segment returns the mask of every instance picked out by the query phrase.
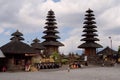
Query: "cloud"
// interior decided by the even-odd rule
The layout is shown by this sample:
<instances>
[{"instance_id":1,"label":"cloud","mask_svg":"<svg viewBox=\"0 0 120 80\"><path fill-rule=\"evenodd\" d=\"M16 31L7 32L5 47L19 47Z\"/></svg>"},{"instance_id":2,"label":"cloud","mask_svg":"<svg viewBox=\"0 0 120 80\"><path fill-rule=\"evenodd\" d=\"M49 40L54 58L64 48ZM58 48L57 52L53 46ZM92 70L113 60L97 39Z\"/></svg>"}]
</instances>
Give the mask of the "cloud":
<instances>
[{"instance_id":1,"label":"cloud","mask_svg":"<svg viewBox=\"0 0 120 80\"><path fill-rule=\"evenodd\" d=\"M109 26L109 30L110 28L112 29L113 28L114 28L113 26L118 27L120 25L119 20L120 20L120 16L119 15L120 14L120 8L119 8L120 6L118 5L118 6L113 7L103 12L102 14L99 16L100 20L103 20L103 22L106 27L104 27L104 29L108 29ZM112 23L111 22L112 22ZM110 24L111 23L111 24Z\"/></svg>"},{"instance_id":2,"label":"cloud","mask_svg":"<svg viewBox=\"0 0 120 80\"><path fill-rule=\"evenodd\" d=\"M70 52L77 52L75 51L80 49L77 48L80 43L80 41L79 36L74 36L73 38L71 35L71 37L67 39L62 42L65 46L64 47L60 47L60 52L66 54L68 54Z\"/></svg>"},{"instance_id":3,"label":"cloud","mask_svg":"<svg viewBox=\"0 0 120 80\"><path fill-rule=\"evenodd\" d=\"M3 7L0 8L1 10L0 17L0 21L1 25L8 25L6 26L2 26L0 27L6 28L19 29L23 31L24 32L33 32L33 27L34 29L34 31L38 31L38 28L43 26L40 25L42 24L40 23L43 23L44 20L43 20L42 16L40 16L37 14L41 11L38 12L35 5L39 5L38 4L37 1L38 2L42 3L42 1L45 1L43 0L36 0L37 2L33 2L32 0L22 0L20 1L16 0L12 0L11 2L4 0L1 2L4 4L0 5ZM41 31L41 28L40 29Z\"/></svg>"},{"instance_id":4,"label":"cloud","mask_svg":"<svg viewBox=\"0 0 120 80\"><path fill-rule=\"evenodd\" d=\"M81 36L82 32L82 28L80 27L75 27L77 28L73 28L68 32L66 33L70 36L69 37L64 39L62 42L65 46L61 47L60 48L60 52L66 54L70 53L71 52L81 52L82 49L77 48L79 45L83 43L84 42L79 41L83 38ZM64 35L66 34L65 32Z\"/></svg>"},{"instance_id":5,"label":"cloud","mask_svg":"<svg viewBox=\"0 0 120 80\"><path fill-rule=\"evenodd\" d=\"M7 31L3 33L6 35L11 35L10 31Z\"/></svg>"},{"instance_id":6,"label":"cloud","mask_svg":"<svg viewBox=\"0 0 120 80\"><path fill-rule=\"evenodd\" d=\"M0 33L4 32L4 29L2 28L0 28Z\"/></svg>"}]
</instances>

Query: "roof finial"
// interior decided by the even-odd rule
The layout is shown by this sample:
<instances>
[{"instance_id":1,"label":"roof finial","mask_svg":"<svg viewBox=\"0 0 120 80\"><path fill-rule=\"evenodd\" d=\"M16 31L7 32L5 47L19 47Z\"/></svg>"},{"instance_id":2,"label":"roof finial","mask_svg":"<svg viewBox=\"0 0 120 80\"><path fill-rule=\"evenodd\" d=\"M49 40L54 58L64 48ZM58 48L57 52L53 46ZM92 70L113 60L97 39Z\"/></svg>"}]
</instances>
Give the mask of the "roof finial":
<instances>
[{"instance_id":1,"label":"roof finial","mask_svg":"<svg viewBox=\"0 0 120 80\"><path fill-rule=\"evenodd\" d=\"M49 10L52 11L52 9Z\"/></svg>"},{"instance_id":2,"label":"roof finial","mask_svg":"<svg viewBox=\"0 0 120 80\"><path fill-rule=\"evenodd\" d=\"M91 10L89 7L88 10Z\"/></svg>"},{"instance_id":3,"label":"roof finial","mask_svg":"<svg viewBox=\"0 0 120 80\"><path fill-rule=\"evenodd\" d=\"M86 12L88 13L92 13L94 11L89 8L88 9Z\"/></svg>"}]
</instances>

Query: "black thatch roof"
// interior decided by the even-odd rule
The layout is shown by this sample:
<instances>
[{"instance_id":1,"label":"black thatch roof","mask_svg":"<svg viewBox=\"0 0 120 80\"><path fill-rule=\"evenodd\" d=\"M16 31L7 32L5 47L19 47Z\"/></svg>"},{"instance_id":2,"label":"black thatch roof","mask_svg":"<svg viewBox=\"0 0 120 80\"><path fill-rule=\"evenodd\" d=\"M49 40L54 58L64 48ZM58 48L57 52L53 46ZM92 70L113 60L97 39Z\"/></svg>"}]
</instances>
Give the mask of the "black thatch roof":
<instances>
[{"instance_id":1,"label":"black thatch roof","mask_svg":"<svg viewBox=\"0 0 120 80\"><path fill-rule=\"evenodd\" d=\"M24 40L24 38L20 36L23 36L23 34L17 30L17 31L10 35L14 36L10 39L11 41L10 42L6 44L1 47L2 52L6 55L7 54L20 54L31 53L35 53L33 48L31 47L27 44L21 41L22 40Z\"/></svg>"},{"instance_id":2,"label":"black thatch roof","mask_svg":"<svg viewBox=\"0 0 120 80\"><path fill-rule=\"evenodd\" d=\"M63 44L58 41L45 41L41 43L45 46L64 46L64 44Z\"/></svg>"},{"instance_id":3,"label":"black thatch roof","mask_svg":"<svg viewBox=\"0 0 120 80\"><path fill-rule=\"evenodd\" d=\"M10 38L10 40L15 40L19 41L20 40L24 40L24 38L20 36L19 37L13 36L15 37Z\"/></svg>"},{"instance_id":4,"label":"black thatch roof","mask_svg":"<svg viewBox=\"0 0 120 80\"><path fill-rule=\"evenodd\" d=\"M45 48L42 44L41 42L40 44L40 40L36 38L37 39L34 39L32 44L31 45L34 49L41 50L45 49Z\"/></svg>"},{"instance_id":5,"label":"black thatch roof","mask_svg":"<svg viewBox=\"0 0 120 80\"><path fill-rule=\"evenodd\" d=\"M36 49L42 50L46 48L40 43L32 43L31 46Z\"/></svg>"},{"instance_id":6,"label":"black thatch roof","mask_svg":"<svg viewBox=\"0 0 120 80\"><path fill-rule=\"evenodd\" d=\"M83 41L90 41L88 42L93 41L99 41L99 39L97 38L84 38L80 40ZM93 42L93 44L94 44L94 43Z\"/></svg>"},{"instance_id":7,"label":"black thatch roof","mask_svg":"<svg viewBox=\"0 0 120 80\"><path fill-rule=\"evenodd\" d=\"M2 46L1 49L4 54L21 54L30 53L34 53L34 52L33 48L28 45L28 44L18 41L12 41Z\"/></svg>"},{"instance_id":8,"label":"black thatch roof","mask_svg":"<svg viewBox=\"0 0 120 80\"><path fill-rule=\"evenodd\" d=\"M51 32L56 33L60 33L56 30L47 30L42 33L49 33Z\"/></svg>"},{"instance_id":9,"label":"black thatch roof","mask_svg":"<svg viewBox=\"0 0 120 80\"><path fill-rule=\"evenodd\" d=\"M84 25L83 28L90 28L88 27L93 28L97 28L97 26L95 25Z\"/></svg>"},{"instance_id":10,"label":"black thatch roof","mask_svg":"<svg viewBox=\"0 0 120 80\"><path fill-rule=\"evenodd\" d=\"M101 51L96 54L100 55L98 54L107 55L117 54L118 52L108 47L105 48Z\"/></svg>"},{"instance_id":11,"label":"black thatch roof","mask_svg":"<svg viewBox=\"0 0 120 80\"><path fill-rule=\"evenodd\" d=\"M79 46L77 47L80 48L101 48L102 46L96 43L84 43Z\"/></svg>"},{"instance_id":12,"label":"black thatch roof","mask_svg":"<svg viewBox=\"0 0 120 80\"><path fill-rule=\"evenodd\" d=\"M83 32L97 32L97 30L95 29L87 29L83 30Z\"/></svg>"},{"instance_id":13,"label":"black thatch roof","mask_svg":"<svg viewBox=\"0 0 120 80\"><path fill-rule=\"evenodd\" d=\"M57 35L45 35L41 38L46 39L50 38L55 39L59 39L61 38Z\"/></svg>"},{"instance_id":14,"label":"black thatch roof","mask_svg":"<svg viewBox=\"0 0 120 80\"><path fill-rule=\"evenodd\" d=\"M94 11L89 8L89 9L85 12L90 13Z\"/></svg>"},{"instance_id":15,"label":"black thatch roof","mask_svg":"<svg viewBox=\"0 0 120 80\"><path fill-rule=\"evenodd\" d=\"M13 37L9 39L13 41L14 40L17 41L15 40L19 41L24 40L24 38L20 36L23 36L23 34L17 30L17 31L11 34L12 37L13 35Z\"/></svg>"},{"instance_id":16,"label":"black thatch roof","mask_svg":"<svg viewBox=\"0 0 120 80\"><path fill-rule=\"evenodd\" d=\"M86 12L86 13L85 17L86 15L84 23L86 25L82 27L85 29L83 30L84 34L81 36L85 37L81 39L81 41L85 41L86 42L78 46L78 48L99 48L103 47L99 44L95 42L100 40L99 39L95 37L99 36L94 32L98 32L96 31L98 30L94 29L98 27L94 24L96 24L93 12L91 9L88 9Z\"/></svg>"},{"instance_id":17,"label":"black thatch roof","mask_svg":"<svg viewBox=\"0 0 120 80\"><path fill-rule=\"evenodd\" d=\"M95 33L89 33L88 34L84 34L81 36L99 36Z\"/></svg>"},{"instance_id":18,"label":"black thatch roof","mask_svg":"<svg viewBox=\"0 0 120 80\"><path fill-rule=\"evenodd\" d=\"M57 25L54 12L51 10L49 12L48 10L47 20L46 18L47 22L44 24L48 25L43 28L47 29L43 32L45 34L42 38L46 40L42 42L43 46L46 46L44 47L49 46L65 46L60 42L56 40L61 38L57 35L55 35L59 33L60 32L56 30L57 26L56 27L56 23Z\"/></svg>"},{"instance_id":19,"label":"black thatch roof","mask_svg":"<svg viewBox=\"0 0 120 80\"><path fill-rule=\"evenodd\" d=\"M11 34L11 36L23 36L23 34L17 30L17 31Z\"/></svg>"}]
</instances>

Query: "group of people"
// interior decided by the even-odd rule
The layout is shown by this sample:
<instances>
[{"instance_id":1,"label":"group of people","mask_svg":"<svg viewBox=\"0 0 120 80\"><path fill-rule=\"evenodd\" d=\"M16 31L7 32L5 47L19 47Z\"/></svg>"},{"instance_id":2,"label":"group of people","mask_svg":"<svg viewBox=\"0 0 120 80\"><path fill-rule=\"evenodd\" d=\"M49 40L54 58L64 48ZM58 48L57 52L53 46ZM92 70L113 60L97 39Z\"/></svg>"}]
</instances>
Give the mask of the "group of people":
<instances>
[{"instance_id":1,"label":"group of people","mask_svg":"<svg viewBox=\"0 0 120 80\"><path fill-rule=\"evenodd\" d=\"M76 62L69 65L70 70L71 69L81 68L82 66L81 67L82 64Z\"/></svg>"},{"instance_id":2,"label":"group of people","mask_svg":"<svg viewBox=\"0 0 120 80\"><path fill-rule=\"evenodd\" d=\"M83 65L88 66L88 64L87 60L88 60L86 55L85 54L84 59L82 62L75 62L70 64L69 67L69 68L74 69L83 67Z\"/></svg>"},{"instance_id":3,"label":"group of people","mask_svg":"<svg viewBox=\"0 0 120 80\"><path fill-rule=\"evenodd\" d=\"M35 67L37 70L44 69L52 69L59 68L61 66L59 64L55 63L35 63L34 65L34 69L36 72ZM27 64L25 67L25 71L31 71L32 68L33 70L33 66Z\"/></svg>"},{"instance_id":4,"label":"group of people","mask_svg":"<svg viewBox=\"0 0 120 80\"><path fill-rule=\"evenodd\" d=\"M35 66L36 66L38 70L43 69L52 69L59 68L61 66L57 63L36 63Z\"/></svg>"}]
</instances>

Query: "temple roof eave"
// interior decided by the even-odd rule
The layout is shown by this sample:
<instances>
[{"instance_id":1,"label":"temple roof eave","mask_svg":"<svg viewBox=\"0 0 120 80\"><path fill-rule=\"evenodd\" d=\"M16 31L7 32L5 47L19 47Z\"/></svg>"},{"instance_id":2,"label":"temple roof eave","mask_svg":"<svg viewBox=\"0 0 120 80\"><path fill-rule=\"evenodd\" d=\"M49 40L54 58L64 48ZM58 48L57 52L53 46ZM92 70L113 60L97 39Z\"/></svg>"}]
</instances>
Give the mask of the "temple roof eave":
<instances>
[{"instance_id":1,"label":"temple roof eave","mask_svg":"<svg viewBox=\"0 0 120 80\"><path fill-rule=\"evenodd\" d=\"M46 41L48 42L45 41L41 43L45 46L64 46L64 44L60 43L62 42L56 41Z\"/></svg>"},{"instance_id":2,"label":"temple roof eave","mask_svg":"<svg viewBox=\"0 0 120 80\"><path fill-rule=\"evenodd\" d=\"M96 22L94 21L85 21L84 24L96 24Z\"/></svg>"},{"instance_id":3,"label":"temple roof eave","mask_svg":"<svg viewBox=\"0 0 120 80\"><path fill-rule=\"evenodd\" d=\"M41 38L46 39L50 38L55 39L60 39L60 37L56 35L52 36L54 35L48 35L50 36L46 35Z\"/></svg>"},{"instance_id":4,"label":"temple roof eave","mask_svg":"<svg viewBox=\"0 0 120 80\"><path fill-rule=\"evenodd\" d=\"M43 43L32 43L31 46L36 49L43 50L46 48L41 44Z\"/></svg>"},{"instance_id":5,"label":"temple roof eave","mask_svg":"<svg viewBox=\"0 0 120 80\"><path fill-rule=\"evenodd\" d=\"M95 33L89 33L88 34L84 34L81 36L99 36Z\"/></svg>"},{"instance_id":6,"label":"temple roof eave","mask_svg":"<svg viewBox=\"0 0 120 80\"><path fill-rule=\"evenodd\" d=\"M35 53L32 47L31 47L27 44L22 42L16 41L12 41L2 46L1 49L4 54L20 54L31 53Z\"/></svg>"},{"instance_id":7,"label":"temple roof eave","mask_svg":"<svg viewBox=\"0 0 120 80\"><path fill-rule=\"evenodd\" d=\"M102 46L100 44L96 43L84 43L79 46L77 47L80 48L102 48Z\"/></svg>"},{"instance_id":8,"label":"temple roof eave","mask_svg":"<svg viewBox=\"0 0 120 80\"><path fill-rule=\"evenodd\" d=\"M81 41L99 41L99 39L97 38L85 38L81 39Z\"/></svg>"},{"instance_id":9,"label":"temple roof eave","mask_svg":"<svg viewBox=\"0 0 120 80\"><path fill-rule=\"evenodd\" d=\"M83 30L83 32L97 32L97 30L93 29L87 29Z\"/></svg>"},{"instance_id":10,"label":"temple roof eave","mask_svg":"<svg viewBox=\"0 0 120 80\"><path fill-rule=\"evenodd\" d=\"M60 33L56 30L47 30L42 33Z\"/></svg>"},{"instance_id":11,"label":"temple roof eave","mask_svg":"<svg viewBox=\"0 0 120 80\"><path fill-rule=\"evenodd\" d=\"M87 25L83 26L83 28L97 28L97 26L95 25Z\"/></svg>"},{"instance_id":12,"label":"temple roof eave","mask_svg":"<svg viewBox=\"0 0 120 80\"><path fill-rule=\"evenodd\" d=\"M108 47L105 48L97 53L99 56L99 54L106 55L111 55L119 53L118 52Z\"/></svg>"},{"instance_id":13,"label":"temple roof eave","mask_svg":"<svg viewBox=\"0 0 120 80\"><path fill-rule=\"evenodd\" d=\"M23 36L23 34L17 30L17 31L11 34L11 36L16 36L14 35L19 36Z\"/></svg>"}]
</instances>

